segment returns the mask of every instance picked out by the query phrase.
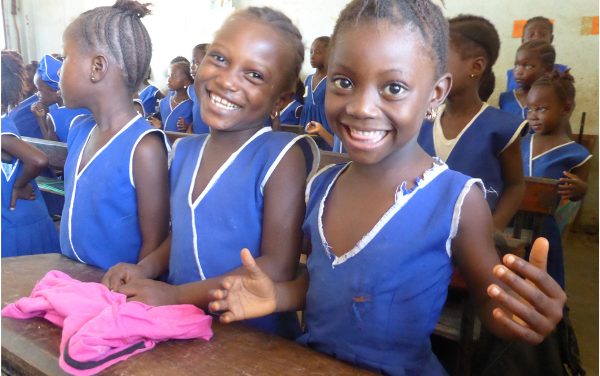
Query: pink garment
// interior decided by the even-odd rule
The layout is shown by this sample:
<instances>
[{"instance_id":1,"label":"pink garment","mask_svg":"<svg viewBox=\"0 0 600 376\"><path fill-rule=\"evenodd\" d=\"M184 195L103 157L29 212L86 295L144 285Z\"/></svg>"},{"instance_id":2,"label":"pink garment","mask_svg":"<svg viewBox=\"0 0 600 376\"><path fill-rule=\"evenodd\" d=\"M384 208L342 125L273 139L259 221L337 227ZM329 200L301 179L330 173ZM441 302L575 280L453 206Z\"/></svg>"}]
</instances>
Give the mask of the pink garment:
<instances>
[{"instance_id":1,"label":"pink garment","mask_svg":"<svg viewBox=\"0 0 600 376\"><path fill-rule=\"evenodd\" d=\"M23 319L41 316L56 325L63 327L60 349L59 363L62 369L74 375L91 375L97 373L113 364L126 359L135 354L152 349L159 342L171 339L190 339L201 338L205 340L212 338L212 317L207 315L200 309L192 305L177 305L153 307L139 302L127 302L125 295L111 291L100 283L86 283L73 279L64 273L56 270L47 273L45 277L36 284L31 295L5 307L2 311L2 316Z\"/></svg>"}]
</instances>

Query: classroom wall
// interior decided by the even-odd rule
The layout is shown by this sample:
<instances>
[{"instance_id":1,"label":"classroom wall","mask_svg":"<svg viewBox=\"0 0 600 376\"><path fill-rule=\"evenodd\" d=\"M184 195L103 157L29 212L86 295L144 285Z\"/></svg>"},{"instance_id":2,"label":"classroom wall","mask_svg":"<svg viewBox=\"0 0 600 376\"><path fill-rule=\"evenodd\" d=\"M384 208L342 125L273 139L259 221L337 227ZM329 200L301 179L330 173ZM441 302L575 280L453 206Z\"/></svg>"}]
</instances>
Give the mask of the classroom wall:
<instances>
[{"instance_id":1,"label":"classroom wall","mask_svg":"<svg viewBox=\"0 0 600 376\"><path fill-rule=\"evenodd\" d=\"M496 25L502 41L501 53L494 69L497 80L496 90L490 99L491 104L496 104L499 94L505 86L505 71L512 66L515 50L520 43L520 38L512 38L513 21L542 15L555 20L555 34L554 45L557 51L557 62L570 66L576 80L577 104L572 120L573 131L578 133L581 114L584 110L587 114L585 133L598 134L598 35L581 35L582 17L599 15L598 2L594 0L570 0L567 5L559 0L531 0L527 1L507 0L474 1L470 0L445 0L444 13L449 16L465 13L477 14L486 17ZM331 33L335 20L347 1L343 0L161 0L147 0L153 3L153 14L143 19L152 38L154 48L152 65L155 81L159 87L165 88L168 62L179 54L191 59L191 48L196 44L210 41L221 23L234 9L246 6L271 6L285 12L301 30L306 48L306 62L302 71L303 76L312 71L308 63L308 51L313 38ZM37 59L44 53L61 51L61 37L64 27L84 10L97 6L114 4L114 0L16 0L18 11L14 16L10 14L10 1L2 1L8 47L20 50L27 60ZM598 157L594 157L590 180L590 191L585 200L582 218L582 223L598 227ZM19 43L15 30L15 24L19 30ZM598 145L593 153L598 156Z\"/></svg>"}]
</instances>

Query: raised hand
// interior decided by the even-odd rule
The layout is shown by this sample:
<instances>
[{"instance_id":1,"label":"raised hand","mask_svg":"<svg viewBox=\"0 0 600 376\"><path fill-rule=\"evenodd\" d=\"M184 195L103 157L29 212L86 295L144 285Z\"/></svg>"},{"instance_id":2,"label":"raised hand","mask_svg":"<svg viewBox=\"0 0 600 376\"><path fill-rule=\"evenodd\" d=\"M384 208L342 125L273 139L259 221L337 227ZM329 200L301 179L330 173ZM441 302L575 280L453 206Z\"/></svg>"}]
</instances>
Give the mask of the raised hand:
<instances>
[{"instance_id":1,"label":"raised hand","mask_svg":"<svg viewBox=\"0 0 600 376\"><path fill-rule=\"evenodd\" d=\"M143 268L137 264L122 263L118 263L109 269L104 275L101 282L111 290L116 290L122 285L129 283L135 280L146 279L149 277L145 275Z\"/></svg>"},{"instance_id":2,"label":"raised hand","mask_svg":"<svg viewBox=\"0 0 600 376\"><path fill-rule=\"evenodd\" d=\"M181 132L186 132L189 126L189 124L185 123L184 119L183 117L179 117L176 126L177 126L177 130Z\"/></svg>"},{"instance_id":3,"label":"raised hand","mask_svg":"<svg viewBox=\"0 0 600 376\"><path fill-rule=\"evenodd\" d=\"M305 131L309 134L321 135L324 130L325 130L323 126L320 122L315 121L311 121L305 126Z\"/></svg>"},{"instance_id":4,"label":"raised hand","mask_svg":"<svg viewBox=\"0 0 600 376\"><path fill-rule=\"evenodd\" d=\"M587 191L587 183L574 174L566 171L562 172L567 178L559 178L558 192L561 197L571 199L578 199L582 197Z\"/></svg>"},{"instance_id":5,"label":"raised hand","mask_svg":"<svg viewBox=\"0 0 600 376\"><path fill-rule=\"evenodd\" d=\"M264 316L274 312L276 307L276 290L273 282L258 266L247 248L241 251L241 257L244 267L248 273L247 275L238 275L225 277L221 282L221 289L211 290L209 294L213 301L209 305L209 309L214 312L221 312L220 321L225 323Z\"/></svg>"},{"instance_id":6,"label":"raised hand","mask_svg":"<svg viewBox=\"0 0 600 376\"><path fill-rule=\"evenodd\" d=\"M45 117L48 112L48 108L45 105L38 101L38 102L35 103L31 105L31 111L36 117L40 118Z\"/></svg>"},{"instance_id":7,"label":"raised hand","mask_svg":"<svg viewBox=\"0 0 600 376\"><path fill-rule=\"evenodd\" d=\"M17 199L31 200L35 200L36 197L34 189L31 183L27 183L21 187L19 187L15 184L13 187L9 209L11 210L15 210L16 204Z\"/></svg>"},{"instance_id":8,"label":"raised hand","mask_svg":"<svg viewBox=\"0 0 600 376\"><path fill-rule=\"evenodd\" d=\"M556 281L546 273L546 269L548 249L548 240L539 237L534 243L531 251L529 263L513 254L504 255L503 260L503 265L496 265L493 271L494 275L513 290L509 293L496 284L490 285L487 290L489 296L500 304L502 308L495 308L492 315L515 337L531 344L538 344L550 333L562 318L562 314L566 299L566 295Z\"/></svg>"},{"instance_id":9,"label":"raised hand","mask_svg":"<svg viewBox=\"0 0 600 376\"><path fill-rule=\"evenodd\" d=\"M162 128L162 124L161 120L158 119L154 117L148 117L147 119L153 127L160 129Z\"/></svg>"}]
</instances>

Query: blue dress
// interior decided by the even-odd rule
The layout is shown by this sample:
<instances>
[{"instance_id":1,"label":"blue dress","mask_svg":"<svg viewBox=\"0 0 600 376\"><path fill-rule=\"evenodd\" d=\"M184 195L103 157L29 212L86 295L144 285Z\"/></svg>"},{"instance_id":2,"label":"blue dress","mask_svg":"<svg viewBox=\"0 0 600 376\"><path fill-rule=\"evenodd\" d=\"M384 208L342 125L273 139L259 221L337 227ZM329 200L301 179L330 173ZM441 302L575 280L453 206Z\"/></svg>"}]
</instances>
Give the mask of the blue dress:
<instances>
[{"instance_id":1,"label":"blue dress","mask_svg":"<svg viewBox=\"0 0 600 376\"><path fill-rule=\"evenodd\" d=\"M457 137L456 143L445 161L451 169L482 180L486 189L486 199L493 212L497 202L503 191L504 186L500 156L503 151L512 144L519 141L519 137L526 131L527 122L511 114L506 113L484 103L481 110L465 127ZM422 148L431 156L439 156L435 144L444 141L437 139L436 134L441 134L441 117L445 107L441 106L439 114L434 122L424 121L418 137L418 141Z\"/></svg>"},{"instance_id":2,"label":"blue dress","mask_svg":"<svg viewBox=\"0 0 600 376\"><path fill-rule=\"evenodd\" d=\"M49 107L49 116L52 120L52 124L57 137L59 142L67 142L69 131L74 120L76 116L83 115L89 115L92 113L86 108L69 108L62 106L54 105Z\"/></svg>"},{"instance_id":3,"label":"blue dress","mask_svg":"<svg viewBox=\"0 0 600 376\"><path fill-rule=\"evenodd\" d=\"M508 70L507 71L507 82L506 91L511 91L518 88L519 87L515 80L514 76L514 72L512 68ZM554 64L554 70L561 72L561 73L569 69L569 67L565 65L559 64Z\"/></svg>"},{"instance_id":4,"label":"blue dress","mask_svg":"<svg viewBox=\"0 0 600 376\"><path fill-rule=\"evenodd\" d=\"M183 117L185 122L190 125L193 121L192 115L193 103L191 99L187 99L179 103L173 108L171 108L171 98L174 93L171 93L166 97L160 100L159 104L161 117L164 131L180 132L177 128L177 122L180 117Z\"/></svg>"},{"instance_id":5,"label":"blue dress","mask_svg":"<svg viewBox=\"0 0 600 376\"><path fill-rule=\"evenodd\" d=\"M242 266L239 255L241 248L248 248L255 258L261 255L263 215L263 189L272 173L283 156L296 143L304 149L307 170L310 174L318 165L318 155L316 147L310 138L285 132L272 132L269 127L264 127L257 132L220 167L198 198L192 203L192 194L196 175L199 169L206 142L210 135L182 138L174 145L174 155L170 170L172 238L168 282L176 285L198 281L222 275ZM295 313L273 315L252 321L258 328L289 337L298 336L299 329Z\"/></svg>"},{"instance_id":6,"label":"blue dress","mask_svg":"<svg viewBox=\"0 0 600 376\"><path fill-rule=\"evenodd\" d=\"M69 135L67 156L64 173L65 185L65 204L61 220L60 234L61 250L64 255L81 262L99 267L105 270L119 262L137 263L142 242L138 213L136 190L133 178L133 156L138 142L148 133L156 133L165 143L165 148L169 148L164 132L154 128L138 114L97 152L81 171L77 172L85 147L96 124L93 116L82 116L77 118Z\"/></svg>"},{"instance_id":7,"label":"blue dress","mask_svg":"<svg viewBox=\"0 0 600 376\"><path fill-rule=\"evenodd\" d=\"M500 94L499 101L499 107L502 111L514 114L518 116L523 120L527 119L527 110L526 106L519 101L517 97L515 89L514 90L505 92Z\"/></svg>"},{"instance_id":8,"label":"blue dress","mask_svg":"<svg viewBox=\"0 0 600 376\"><path fill-rule=\"evenodd\" d=\"M532 156L533 145L535 134L529 134L524 138L521 146L522 150L524 176L540 177L552 179L559 179L564 177L563 171L571 171L587 162L592 157L585 147L572 141L555 147L535 157ZM565 283L563 253L562 248L561 233L558 224L553 216L548 216L543 223L541 236L546 237L549 242L549 249L547 269L548 272L564 289Z\"/></svg>"},{"instance_id":9,"label":"blue dress","mask_svg":"<svg viewBox=\"0 0 600 376\"><path fill-rule=\"evenodd\" d=\"M437 158L432 169L427 171L412 190L407 190L402 183L396 194L396 201L373 228L349 251L339 258L330 251L323 229L323 213L331 189L348 165L332 165L322 170L307 187L307 213L303 228L312 246L312 251L308 258L309 285L304 313L306 332L297 341L319 351L351 363L386 374L395 375L441 375L446 373L431 350L430 337L438 320L445 301L453 269L451 242L457 231L462 203L471 186L480 182L448 168Z\"/></svg>"},{"instance_id":10,"label":"blue dress","mask_svg":"<svg viewBox=\"0 0 600 376\"><path fill-rule=\"evenodd\" d=\"M1 253L2 257L7 257L60 252L60 249L57 230L49 214L41 194L35 181L31 181L35 194L35 200L24 200L20 199L16 201L15 210L9 210L13 186L23 170L23 164L19 159L14 159L9 163L2 162L2 200ZM20 138L19 133L13 121L8 116L3 116L0 122L1 135L9 135Z\"/></svg>"},{"instance_id":11,"label":"blue dress","mask_svg":"<svg viewBox=\"0 0 600 376\"><path fill-rule=\"evenodd\" d=\"M13 109L11 110L7 116L13 120L19 132L20 136L39 138L43 138L37 119L33 112L31 110L31 105L39 101L39 97L35 94L23 101Z\"/></svg>"},{"instance_id":12,"label":"blue dress","mask_svg":"<svg viewBox=\"0 0 600 376\"><path fill-rule=\"evenodd\" d=\"M200 111L200 105L193 85L189 85L187 92L193 103L192 114L192 133L197 134L204 134L210 132L210 128L202 119Z\"/></svg>"},{"instance_id":13,"label":"blue dress","mask_svg":"<svg viewBox=\"0 0 600 376\"><path fill-rule=\"evenodd\" d=\"M144 110L145 116L149 116L157 112L157 95L160 91L157 87L152 85L148 85L142 90L138 94L142 104Z\"/></svg>"},{"instance_id":14,"label":"blue dress","mask_svg":"<svg viewBox=\"0 0 600 376\"><path fill-rule=\"evenodd\" d=\"M311 121L315 121L320 122L329 133L333 133L327 121L324 107L327 81L327 75L314 87L313 86L312 79L314 75L312 74L306 77L305 82L306 93L304 97L304 106L298 124L304 127ZM319 140L318 144L321 149L326 150L331 150L331 147L323 140Z\"/></svg>"},{"instance_id":15,"label":"blue dress","mask_svg":"<svg viewBox=\"0 0 600 376\"><path fill-rule=\"evenodd\" d=\"M303 108L303 104L296 100L292 100L280 113L279 118L281 125L300 125L300 116ZM270 117L265 120L265 126L272 126L272 121Z\"/></svg>"}]
</instances>

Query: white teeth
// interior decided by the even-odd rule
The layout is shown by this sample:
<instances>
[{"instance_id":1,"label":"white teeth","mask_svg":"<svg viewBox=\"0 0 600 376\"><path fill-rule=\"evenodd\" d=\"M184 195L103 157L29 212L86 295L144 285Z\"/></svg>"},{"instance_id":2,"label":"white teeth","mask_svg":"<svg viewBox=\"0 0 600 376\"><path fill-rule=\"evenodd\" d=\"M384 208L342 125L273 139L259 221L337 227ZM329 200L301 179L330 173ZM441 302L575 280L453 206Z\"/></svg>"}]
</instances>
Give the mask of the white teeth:
<instances>
[{"instance_id":1,"label":"white teeth","mask_svg":"<svg viewBox=\"0 0 600 376\"><path fill-rule=\"evenodd\" d=\"M228 110L232 110L239 109L240 107L232 103L221 97L220 97L213 93L210 93L210 98L211 102L217 106L217 107Z\"/></svg>"},{"instance_id":2,"label":"white teeth","mask_svg":"<svg viewBox=\"0 0 600 376\"><path fill-rule=\"evenodd\" d=\"M371 143L375 143L379 141L386 135L387 131L364 131L358 130L351 128L349 128L351 136L356 139L367 142Z\"/></svg>"}]
</instances>

